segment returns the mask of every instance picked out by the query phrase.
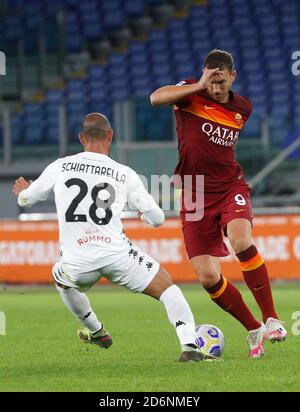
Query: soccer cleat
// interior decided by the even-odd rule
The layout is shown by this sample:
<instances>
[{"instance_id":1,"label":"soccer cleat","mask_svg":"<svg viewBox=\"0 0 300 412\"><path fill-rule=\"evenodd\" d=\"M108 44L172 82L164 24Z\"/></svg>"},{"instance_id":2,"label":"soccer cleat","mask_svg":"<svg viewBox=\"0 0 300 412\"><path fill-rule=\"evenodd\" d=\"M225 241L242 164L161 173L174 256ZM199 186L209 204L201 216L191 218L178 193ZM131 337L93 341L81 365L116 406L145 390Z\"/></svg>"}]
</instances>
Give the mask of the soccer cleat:
<instances>
[{"instance_id":1,"label":"soccer cleat","mask_svg":"<svg viewBox=\"0 0 300 412\"><path fill-rule=\"evenodd\" d=\"M104 329L104 327L99 331L93 335L86 327L82 327L78 329L77 334L79 338L82 342L87 343L94 344L102 348L108 349L112 344L113 343L112 338L108 332Z\"/></svg>"},{"instance_id":2,"label":"soccer cleat","mask_svg":"<svg viewBox=\"0 0 300 412\"><path fill-rule=\"evenodd\" d=\"M248 343L250 348L249 355L250 358L259 358L263 356L264 356L264 351L263 344L267 336L266 328L264 324L259 328L251 331L249 331L249 332L247 340Z\"/></svg>"},{"instance_id":3,"label":"soccer cleat","mask_svg":"<svg viewBox=\"0 0 300 412\"><path fill-rule=\"evenodd\" d=\"M272 343L285 341L287 337L288 334L286 330L283 325L285 322L279 320L274 318L268 318L265 325L267 332L267 336L269 341Z\"/></svg>"},{"instance_id":4,"label":"soccer cleat","mask_svg":"<svg viewBox=\"0 0 300 412\"><path fill-rule=\"evenodd\" d=\"M192 361L196 362L201 361L205 361L220 360L220 359L214 356L209 354L205 354L201 349L195 347L195 348L188 345L182 345L183 353L182 351L181 355L179 359L179 362L187 362Z\"/></svg>"}]
</instances>

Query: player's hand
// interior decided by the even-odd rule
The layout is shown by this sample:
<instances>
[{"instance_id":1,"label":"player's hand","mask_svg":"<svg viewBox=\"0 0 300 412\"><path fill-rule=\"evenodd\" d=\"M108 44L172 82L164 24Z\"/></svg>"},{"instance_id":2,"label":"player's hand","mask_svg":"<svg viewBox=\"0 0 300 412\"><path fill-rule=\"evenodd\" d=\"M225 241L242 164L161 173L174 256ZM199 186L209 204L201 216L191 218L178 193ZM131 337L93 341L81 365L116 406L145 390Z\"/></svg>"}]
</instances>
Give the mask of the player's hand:
<instances>
[{"instance_id":1,"label":"player's hand","mask_svg":"<svg viewBox=\"0 0 300 412\"><path fill-rule=\"evenodd\" d=\"M137 213L137 217L140 218L142 214L142 212L138 210Z\"/></svg>"},{"instance_id":2,"label":"player's hand","mask_svg":"<svg viewBox=\"0 0 300 412\"><path fill-rule=\"evenodd\" d=\"M23 177L19 177L15 182L13 188L13 192L14 192L16 196L18 196L20 192L26 189L31 185L32 181L26 181Z\"/></svg>"},{"instance_id":3,"label":"player's hand","mask_svg":"<svg viewBox=\"0 0 300 412\"><path fill-rule=\"evenodd\" d=\"M209 69L205 68L203 71L203 73L198 83L201 85L201 89L205 89L208 87L211 80L213 76L218 76L222 73L219 68Z\"/></svg>"}]
</instances>

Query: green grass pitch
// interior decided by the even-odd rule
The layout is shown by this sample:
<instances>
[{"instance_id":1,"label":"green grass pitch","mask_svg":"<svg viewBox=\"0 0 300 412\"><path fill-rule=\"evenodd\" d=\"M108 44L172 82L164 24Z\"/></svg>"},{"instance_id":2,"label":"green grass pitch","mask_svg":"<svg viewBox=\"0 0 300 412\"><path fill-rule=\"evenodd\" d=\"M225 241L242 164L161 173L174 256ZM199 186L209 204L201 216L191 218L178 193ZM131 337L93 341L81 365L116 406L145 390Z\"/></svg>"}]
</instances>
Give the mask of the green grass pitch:
<instances>
[{"instance_id":1,"label":"green grass pitch","mask_svg":"<svg viewBox=\"0 0 300 412\"><path fill-rule=\"evenodd\" d=\"M119 287L95 287L88 293L93 307L97 314L114 338L114 345L107 350L81 343L76 336L77 324L76 320L64 306L54 288L29 289L23 288L10 288L0 292L0 311L4 312L6 317L6 335L0 335L0 391L52 391L141 392L160 391L164 392L249 391L300 391L300 335L292 335L292 313L300 310L300 284L273 286L274 295L280 317L286 321L289 337L285 343L271 345L268 341L265 345L266 355L262 360L248 360L247 355L246 332L240 324L213 304L201 289L199 284L182 286L184 293L191 306L197 324L202 323L212 323L221 328L225 335L226 346L222 362L178 363L180 349L175 331L169 323L163 305L146 296L133 294ZM240 288L246 300L258 316L258 311L252 297L247 289Z\"/></svg>"}]
</instances>

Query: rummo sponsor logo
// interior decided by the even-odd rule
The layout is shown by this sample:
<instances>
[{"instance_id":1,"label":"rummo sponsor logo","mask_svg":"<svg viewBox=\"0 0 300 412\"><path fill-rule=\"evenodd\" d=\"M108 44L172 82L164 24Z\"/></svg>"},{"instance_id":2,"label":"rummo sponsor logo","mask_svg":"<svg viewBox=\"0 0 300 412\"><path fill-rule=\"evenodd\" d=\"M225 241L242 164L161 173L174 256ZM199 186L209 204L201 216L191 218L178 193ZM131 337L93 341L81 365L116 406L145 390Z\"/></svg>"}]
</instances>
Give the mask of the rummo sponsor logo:
<instances>
[{"instance_id":1,"label":"rummo sponsor logo","mask_svg":"<svg viewBox=\"0 0 300 412\"><path fill-rule=\"evenodd\" d=\"M6 75L6 56L4 52L2 51L0 51L0 75Z\"/></svg>"}]
</instances>

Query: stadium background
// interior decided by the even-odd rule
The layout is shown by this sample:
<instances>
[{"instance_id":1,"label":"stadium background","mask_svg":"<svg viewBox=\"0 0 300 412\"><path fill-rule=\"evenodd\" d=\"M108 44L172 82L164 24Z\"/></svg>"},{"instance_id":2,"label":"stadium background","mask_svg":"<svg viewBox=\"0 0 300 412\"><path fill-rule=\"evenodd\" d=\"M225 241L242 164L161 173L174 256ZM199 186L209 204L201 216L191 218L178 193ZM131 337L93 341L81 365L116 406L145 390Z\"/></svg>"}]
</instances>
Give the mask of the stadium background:
<instances>
[{"instance_id":1,"label":"stadium background","mask_svg":"<svg viewBox=\"0 0 300 412\"><path fill-rule=\"evenodd\" d=\"M233 54L238 74L233 90L251 98L254 110L241 135L236 155L253 187L253 203L256 214L254 238L269 267L272 279L300 279L300 166L300 76L295 75L293 53L300 49L300 5L298 0L144 0L1 0L0 5L0 49L6 55L6 75L0 75L0 281L6 283L51 282L50 269L57 258L57 229L55 221L48 220L54 211L53 199L32 208L30 215L19 209L11 190L14 179L21 175L34 179L54 158L81 151L78 138L82 117L92 111L102 112L111 119L115 132L112 155L115 159L132 167L139 173L148 177L152 174L171 174L177 161L177 146L172 108L151 108L149 94L158 87L192 77L200 78L202 60L212 48L226 49ZM129 236L166 266L178 282L196 280L184 252L179 222L175 213L168 213L170 217L162 229L147 228L137 220L129 219L124 222ZM236 280L241 278L239 267L232 257L223 262L225 274Z\"/></svg>"}]
</instances>

